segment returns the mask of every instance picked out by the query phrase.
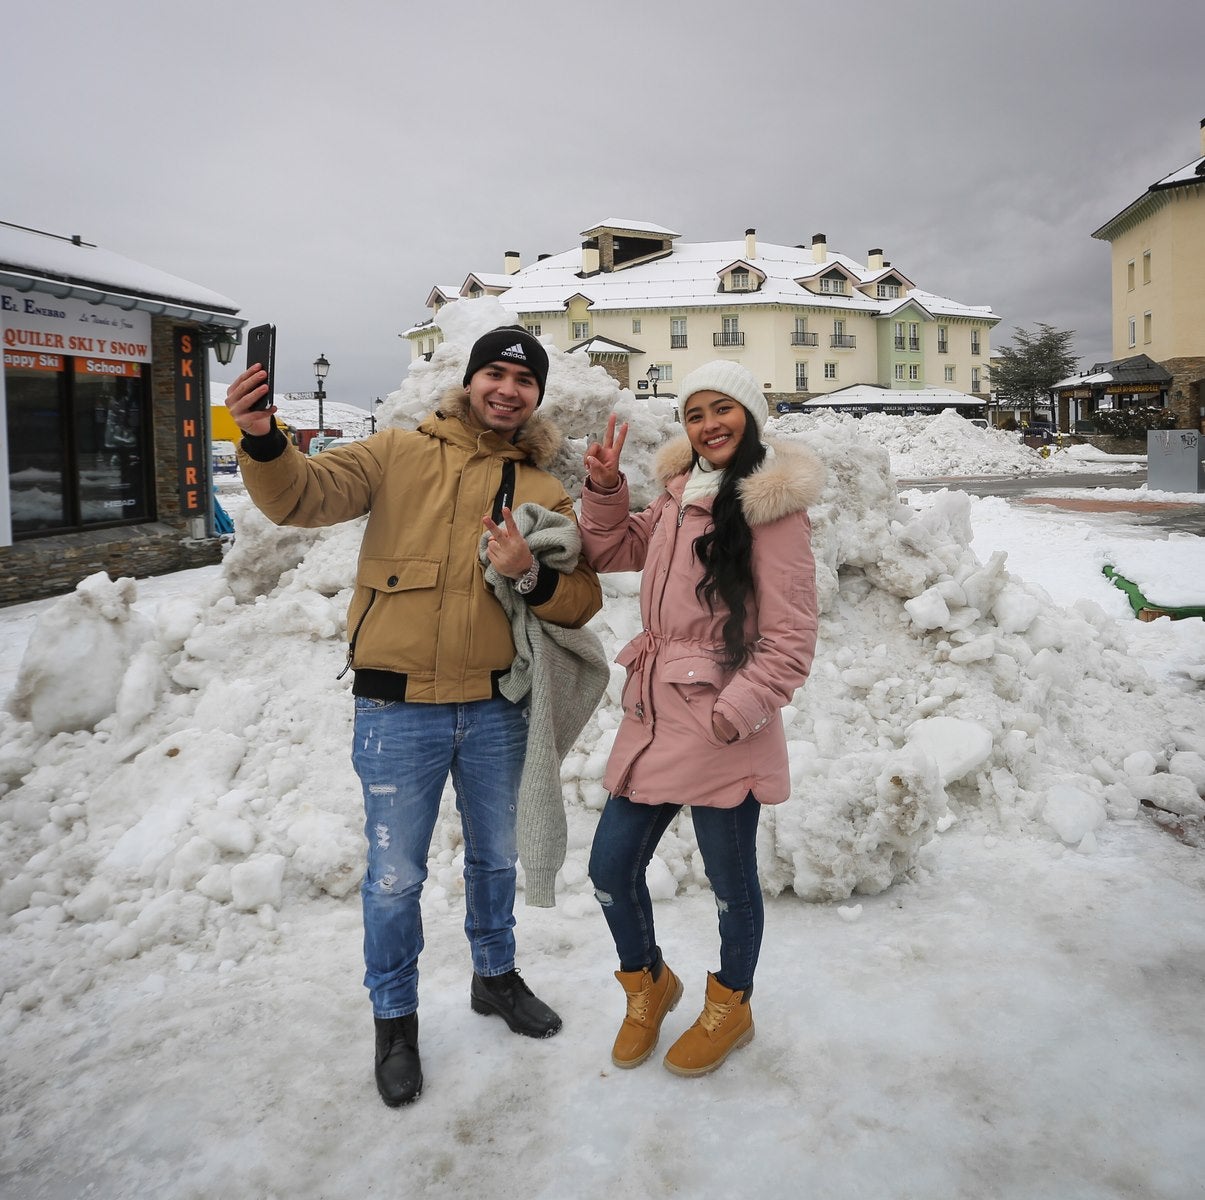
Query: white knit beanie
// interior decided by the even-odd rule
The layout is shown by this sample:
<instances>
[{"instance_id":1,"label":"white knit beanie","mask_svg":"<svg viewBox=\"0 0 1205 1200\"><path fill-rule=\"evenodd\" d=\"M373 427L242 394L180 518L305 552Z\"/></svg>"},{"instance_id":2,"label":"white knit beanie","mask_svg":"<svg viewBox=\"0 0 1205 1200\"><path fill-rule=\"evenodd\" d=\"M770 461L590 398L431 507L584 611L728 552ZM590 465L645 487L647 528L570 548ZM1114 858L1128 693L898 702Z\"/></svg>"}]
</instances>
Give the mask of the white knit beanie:
<instances>
[{"instance_id":1,"label":"white knit beanie","mask_svg":"<svg viewBox=\"0 0 1205 1200\"><path fill-rule=\"evenodd\" d=\"M700 366L687 374L683 380L677 398L679 417L683 418L686 405L691 395L699 391L712 390L731 397L744 407L753 421L760 435L763 430L769 414L768 405L753 376L747 369L739 364L724 360L714 360Z\"/></svg>"}]
</instances>

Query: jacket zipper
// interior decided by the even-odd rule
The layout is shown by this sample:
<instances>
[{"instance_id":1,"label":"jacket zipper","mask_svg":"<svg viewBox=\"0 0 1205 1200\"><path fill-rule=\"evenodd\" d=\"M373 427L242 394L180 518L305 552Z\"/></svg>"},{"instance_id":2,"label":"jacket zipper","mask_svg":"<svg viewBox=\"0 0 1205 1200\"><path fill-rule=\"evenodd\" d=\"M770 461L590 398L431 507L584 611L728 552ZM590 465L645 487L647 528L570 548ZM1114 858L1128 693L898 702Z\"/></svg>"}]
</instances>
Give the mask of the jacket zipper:
<instances>
[{"instance_id":1,"label":"jacket zipper","mask_svg":"<svg viewBox=\"0 0 1205 1200\"><path fill-rule=\"evenodd\" d=\"M377 597L378 593L374 588L369 602L360 618L349 642L346 660L342 669L336 677L336 681L343 678L352 665L356 642L361 628Z\"/></svg>"}]
</instances>

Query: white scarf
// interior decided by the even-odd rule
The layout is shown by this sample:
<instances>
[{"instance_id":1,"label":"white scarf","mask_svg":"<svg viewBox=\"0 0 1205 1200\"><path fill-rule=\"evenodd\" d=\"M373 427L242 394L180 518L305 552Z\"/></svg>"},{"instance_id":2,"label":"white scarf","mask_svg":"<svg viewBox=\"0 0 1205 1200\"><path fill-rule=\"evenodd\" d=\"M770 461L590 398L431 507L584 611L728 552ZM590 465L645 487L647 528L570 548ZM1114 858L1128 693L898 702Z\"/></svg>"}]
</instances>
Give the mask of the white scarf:
<instances>
[{"instance_id":1,"label":"white scarf","mask_svg":"<svg viewBox=\"0 0 1205 1200\"><path fill-rule=\"evenodd\" d=\"M701 456L689 476L683 492L682 503L686 504L694 502L706 497L716 495L725 477L725 468L716 468ZM769 464L774 456L773 447L767 446L762 468Z\"/></svg>"}]
</instances>

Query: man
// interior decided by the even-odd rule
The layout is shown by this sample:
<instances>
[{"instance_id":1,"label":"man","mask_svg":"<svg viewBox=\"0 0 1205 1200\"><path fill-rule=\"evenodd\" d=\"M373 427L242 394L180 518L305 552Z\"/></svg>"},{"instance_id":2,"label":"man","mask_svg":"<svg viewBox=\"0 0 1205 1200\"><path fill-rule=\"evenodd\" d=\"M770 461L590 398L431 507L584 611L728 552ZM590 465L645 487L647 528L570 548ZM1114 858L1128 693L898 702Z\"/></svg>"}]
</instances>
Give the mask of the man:
<instances>
[{"instance_id":1,"label":"man","mask_svg":"<svg viewBox=\"0 0 1205 1200\"><path fill-rule=\"evenodd\" d=\"M556 1013L533 995L514 967L516 803L527 738L526 708L503 697L498 686L516 656L510 621L486 580L478 551L485 524L488 560L541 621L573 629L583 627L602 605L598 577L581 561L570 574L540 566L510 513L527 501L573 518L572 504L562 485L545 469L560 441L556 430L535 412L543 398L549 359L540 342L516 325L487 332L472 348L461 389L451 389L417 431L391 428L308 459L286 440L268 410L251 408L267 391L265 371L251 366L228 389L226 404L244 434L238 455L242 474L253 502L275 523L317 528L368 514L348 617L349 665L354 671L355 735L353 760L364 794L368 856L362 890L366 975L376 1026L375 1076L384 1103L394 1107L417 1099L423 1085L418 1042L418 958L423 946L420 898L443 786L451 773L465 838L466 929L472 952L471 1006L478 1013L501 1015L512 1031L532 1037L553 1036L562 1024Z\"/></svg>"}]
</instances>

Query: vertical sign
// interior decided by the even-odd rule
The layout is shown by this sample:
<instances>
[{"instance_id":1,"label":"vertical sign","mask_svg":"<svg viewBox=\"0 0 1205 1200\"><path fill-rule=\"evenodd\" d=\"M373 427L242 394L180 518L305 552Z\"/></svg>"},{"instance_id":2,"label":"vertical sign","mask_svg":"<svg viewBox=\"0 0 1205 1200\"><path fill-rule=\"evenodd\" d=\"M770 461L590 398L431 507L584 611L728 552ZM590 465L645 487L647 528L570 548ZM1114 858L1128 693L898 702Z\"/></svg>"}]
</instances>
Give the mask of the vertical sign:
<instances>
[{"instance_id":1,"label":"vertical sign","mask_svg":"<svg viewBox=\"0 0 1205 1200\"><path fill-rule=\"evenodd\" d=\"M205 463L205 433L203 401L203 349L194 330L177 328L174 332L174 380L180 505L183 516L209 516L208 474Z\"/></svg>"}]
</instances>

